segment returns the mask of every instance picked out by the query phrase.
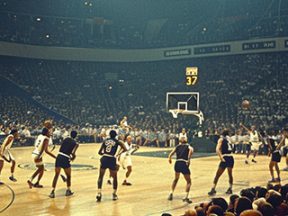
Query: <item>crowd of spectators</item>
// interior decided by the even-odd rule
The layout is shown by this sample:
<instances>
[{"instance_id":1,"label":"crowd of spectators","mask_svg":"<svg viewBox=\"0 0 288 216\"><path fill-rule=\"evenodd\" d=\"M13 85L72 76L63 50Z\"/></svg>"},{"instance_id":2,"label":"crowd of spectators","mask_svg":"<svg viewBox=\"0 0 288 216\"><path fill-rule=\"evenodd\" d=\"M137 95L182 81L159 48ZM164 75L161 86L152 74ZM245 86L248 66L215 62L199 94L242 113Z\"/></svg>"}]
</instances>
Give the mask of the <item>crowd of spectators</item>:
<instances>
[{"instance_id":1,"label":"crowd of spectators","mask_svg":"<svg viewBox=\"0 0 288 216\"><path fill-rule=\"evenodd\" d=\"M288 32L287 24L288 18L288 8L286 4L276 1L254 1L243 0L230 2L225 1L221 2L199 3L182 3L183 5L188 4L180 9L178 0L176 5L170 5L176 9L172 13L165 10L154 10L158 13L152 13L147 9L153 7L162 9L162 3L142 5L135 2L134 8L130 11L125 10L124 4L118 7L119 13L123 13L122 16L107 10L104 5L97 5L97 2L88 1L78 2L78 9L74 2L62 1L56 4L49 4L44 6L50 9L47 11L37 8L38 13L32 10L36 5L41 3L32 3L31 11L29 11L29 1L25 3L25 13L19 2L7 1L0 3L0 40L4 41L31 44L51 46L124 48L141 48L164 47L228 41L241 40L263 37L287 36ZM147 14L136 14L140 7L143 11L147 10ZM131 18L138 15L144 17ZM103 11L100 13L101 7ZM60 7L62 10L60 14Z\"/></svg>"},{"instance_id":2,"label":"crowd of spectators","mask_svg":"<svg viewBox=\"0 0 288 216\"><path fill-rule=\"evenodd\" d=\"M68 118L81 127L88 125L95 127L118 124L120 119L127 115L129 124L136 128L144 130L160 131L164 129L167 133L178 133L183 127L193 131L198 128L197 123L198 119L192 116L178 115L178 119L174 119L167 111L165 105L166 92L185 91L200 91L200 108L206 118L201 129L204 135L216 134L218 129L226 127L236 131L241 123L248 125L256 124L258 128L265 130L272 127L280 129L287 123L287 75L288 66L286 61L288 53L277 53L275 54L257 54L199 59L151 63L101 63L67 62L3 58L0 62L1 75L16 83L36 101L44 105L48 108ZM31 126L43 121L48 116L34 104L25 102L25 98L19 98L11 92L6 97L1 92L1 116L7 116L12 120ZM199 82L193 87L186 87L185 82L185 67L190 65L199 67ZM247 98L251 104L250 110L243 110L240 103Z\"/></svg>"},{"instance_id":3,"label":"crowd of spectators","mask_svg":"<svg viewBox=\"0 0 288 216\"><path fill-rule=\"evenodd\" d=\"M240 192L240 196L236 194L230 195L228 202L223 197L212 198L212 200L208 202L201 203L200 205L196 205L195 208L187 210L184 214L184 216L284 216L288 215L288 207L287 203L288 199L288 185L273 185L268 184L266 188L264 187L257 187L244 189ZM167 216L172 214L165 213L161 216Z\"/></svg>"}]
</instances>

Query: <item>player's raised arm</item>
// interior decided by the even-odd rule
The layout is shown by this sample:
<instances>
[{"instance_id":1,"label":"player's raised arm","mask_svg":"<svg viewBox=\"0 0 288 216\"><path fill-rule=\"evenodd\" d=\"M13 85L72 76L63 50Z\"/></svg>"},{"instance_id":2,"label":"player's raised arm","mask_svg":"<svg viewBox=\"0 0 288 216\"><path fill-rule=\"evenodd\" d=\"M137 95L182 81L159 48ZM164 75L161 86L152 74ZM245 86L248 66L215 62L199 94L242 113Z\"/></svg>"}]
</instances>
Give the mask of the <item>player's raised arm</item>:
<instances>
[{"instance_id":1,"label":"player's raised arm","mask_svg":"<svg viewBox=\"0 0 288 216\"><path fill-rule=\"evenodd\" d=\"M133 149L131 153L132 154L134 154L140 147L140 146L136 144L132 144Z\"/></svg>"},{"instance_id":2,"label":"player's raised arm","mask_svg":"<svg viewBox=\"0 0 288 216\"><path fill-rule=\"evenodd\" d=\"M245 126L241 123L240 122L240 127L241 127L247 131L250 132L251 130Z\"/></svg>"},{"instance_id":3,"label":"player's raised arm","mask_svg":"<svg viewBox=\"0 0 288 216\"><path fill-rule=\"evenodd\" d=\"M285 136L283 136L279 144L276 149L278 150L282 149L281 148L285 143Z\"/></svg>"}]
</instances>

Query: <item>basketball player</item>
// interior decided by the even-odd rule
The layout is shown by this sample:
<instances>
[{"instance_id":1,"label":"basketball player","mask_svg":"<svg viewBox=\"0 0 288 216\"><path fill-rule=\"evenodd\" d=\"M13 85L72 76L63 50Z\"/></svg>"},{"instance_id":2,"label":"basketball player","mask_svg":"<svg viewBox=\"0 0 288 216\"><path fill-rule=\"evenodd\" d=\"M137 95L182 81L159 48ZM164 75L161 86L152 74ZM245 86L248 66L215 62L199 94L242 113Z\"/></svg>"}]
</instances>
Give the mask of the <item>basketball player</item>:
<instances>
[{"instance_id":1,"label":"basketball player","mask_svg":"<svg viewBox=\"0 0 288 216\"><path fill-rule=\"evenodd\" d=\"M250 163L248 161L251 151L253 152L253 157L252 161L253 163L257 163L257 161L255 159L257 154L259 150L259 148L261 144L261 135L256 130L256 126L253 125L251 128L252 129L249 129L242 124L239 125L244 129L249 132L249 136L250 148L248 148L248 149L245 162L246 164Z\"/></svg>"},{"instance_id":2,"label":"basketball player","mask_svg":"<svg viewBox=\"0 0 288 216\"><path fill-rule=\"evenodd\" d=\"M269 167L270 173L272 178L270 182L269 180L269 183L279 182L281 181L280 176L280 170L278 164L281 160L281 156L280 152L277 148L277 146L278 146L276 141L277 137L274 135L276 135L274 131L269 131L269 133L267 139L269 150L269 155L272 154L270 164L269 162ZM275 180L274 175L274 169L273 171L274 166L277 174L277 178Z\"/></svg>"},{"instance_id":3,"label":"basketball player","mask_svg":"<svg viewBox=\"0 0 288 216\"><path fill-rule=\"evenodd\" d=\"M46 153L50 156L56 159L56 156L48 150L48 147L50 138L50 134L49 130L46 127L42 129L42 132L37 138L34 145L35 147L34 151L32 153L32 157L37 168L37 169L33 174L29 180L27 182L29 186L30 190L32 187L41 188L44 186L40 185L40 181L43 176L44 172L44 168L43 157L44 153ZM37 175L38 177L38 179L36 183L34 184L32 183L34 179Z\"/></svg>"},{"instance_id":4,"label":"basketball player","mask_svg":"<svg viewBox=\"0 0 288 216\"><path fill-rule=\"evenodd\" d=\"M277 150L280 150L282 146L286 145L284 146L286 146L287 143L286 143L288 140L288 128L284 128L282 131L282 138L278 146L277 145ZM287 158L288 156L286 154L286 159L287 161ZM286 162L288 161L285 162L288 163Z\"/></svg>"},{"instance_id":5,"label":"basketball player","mask_svg":"<svg viewBox=\"0 0 288 216\"><path fill-rule=\"evenodd\" d=\"M233 175L232 173L234 165L234 159L232 154L233 148L233 146L229 143L228 138L229 132L226 128L222 133L222 135L218 140L216 148L216 152L218 155L220 159L220 163L214 179L213 186L211 190L207 195L212 196L216 194L216 190L215 190L219 179L225 170L227 168L229 179L229 187L227 191L226 190L226 194L232 194L233 179Z\"/></svg>"},{"instance_id":6,"label":"basketball player","mask_svg":"<svg viewBox=\"0 0 288 216\"><path fill-rule=\"evenodd\" d=\"M125 136L129 134L129 130L133 128L132 127L128 125L127 121L127 117L125 115L122 120L120 122L119 137L119 139L124 140L125 140Z\"/></svg>"},{"instance_id":7,"label":"basketball player","mask_svg":"<svg viewBox=\"0 0 288 216\"><path fill-rule=\"evenodd\" d=\"M284 154L286 157L286 167L282 170L284 171L288 171L288 138L285 138L283 152L284 150Z\"/></svg>"},{"instance_id":8,"label":"basketball player","mask_svg":"<svg viewBox=\"0 0 288 216\"><path fill-rule=\"evenodd\" d=\"M122 149L123 149L123 153L127 151L126 147L123 142L116 139L117 134L115 130L111 130L109 134L110 138L106 139L102 144L99 150L98 154L102 156L100 160L101 165L100 167L98 181L98 193L96 197L97 202L101 202L102 195L101 191L102 187L103 179L106 169L109 169L111 175L113 179L113 190L112 198L114 201L118 199L117 193L116 195L118 185L117 176L118 168L116 164L116 155L115 157L119 144Z\"/></svg>"},{"instance_id":9,"label":"basketball player","mask_svg":"<svg viewBox=\"0 0 288 216\"><path fill-rule=\"evenodd\" d=\"M193 152L193 148L187 143L187 138L184 137L186 136L181 136L179 141L179 145L178 145L173 149L169 155L169 162L171 165L172 161L172 157L176 152L176 161L174 166L175 176L175 177L172 184L172 190L170 194L169 195L168 200L172 201L173 199L173 194L179 179L180 175L180 173L182 173L186 181L186 196L183 200L183 201L188 203L192 203L192 202L188 197L190 191L191 183L191 173L189 168L190 164L190 160L192 156Z\"/></svg>"},{"instance_id":10,"label":"basketball player","mask_svg":"<svg viewBox=\"0 0 288 216\"><path fill-rule=\"evenodd\" d=\"M76 157L76 152L79 145L76 143L75 139L77 135L77 131L71 131L70 136L70 137L65 138L62 143L56 159L55 168L55 173L52 185L52 190L49 196L51 198L55 198L55 190L59 175L60 175L61 169L62 168L63 168L66 175L66 179L67 179L66 183L67 185L66 196L70 196L74 194L73 193L70 188L71 186L71 167L70 160L73 161Z\"/></svg>"},{"instance_id":11,"label":"basketball player","mask_svg":"<svg viewBox=\"0 0 288 216\"><path fill-rule=\"evenodd\" d=\"M53 125L53 121L51 120L46 120L44 123L44 127L46 127L49 131L50 135L49 139L49 143L48 145L51 152L55 149L56 145L54 144L53 143L53 131L54 133Z\"/></svg>"},{"instance_id":12,"label":"basketball player","mask_svg":"<svg viewBox=\"0 0 288 216\"><path fill-rule=\"evenodd\" d=\"M128 181L129 176L131 175L132 169L132 162L131 155L139 149L139 146L132 144L132 138L129 134L129 136L127 136L125 144L127 151L123 153L122 154L122 150L119 154L120 154L120 163L123 169L127 169L125 176L125 180L123 181L122 185L130 186L133 185L129 182Z\"/></svg>"},{"instance_id":13,"label":"basketball player","mask_svg":"<svg viewBox=\"0 0 288 216\"><path fill-rule=\"evenodd\" d=\"M0 147L0 176L4 165L4 161L11 163L11 177L10 175L9 179L14 182L18 181L14 178L14 174L16 163L14 158L11 152L10 153L10 149L15 139L17 139L19 135L17 129L13 129L9 132L11 133L6 137L4 141ZM2 184L1 180L0 179L0 184Z\"/></svg>"},{"instance_id":14,"label":"basketball player","mask_svg":"<svg viewBox=\"0 0 288 216\"><path fill-rule=\"evenodd\" d=\"M178 136L179 140L180 141L182 137L186 139L188 142L187 132L186 134L186 129L184 128L182 128L182 130L179 134Z\"/></svg>"}]
</instances>

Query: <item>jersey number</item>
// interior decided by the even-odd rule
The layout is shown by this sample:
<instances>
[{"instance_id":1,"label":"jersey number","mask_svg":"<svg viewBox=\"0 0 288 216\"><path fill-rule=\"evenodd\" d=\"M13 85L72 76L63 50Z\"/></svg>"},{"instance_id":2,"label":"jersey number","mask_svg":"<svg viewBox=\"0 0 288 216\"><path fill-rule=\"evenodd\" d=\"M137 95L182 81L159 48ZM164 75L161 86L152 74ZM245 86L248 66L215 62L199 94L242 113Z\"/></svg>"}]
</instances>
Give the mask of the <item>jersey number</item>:
<instances>
[{"instance_id":1,"label":"jersey number","mask_svg":"<svg viewBox=\"0 0 288 216\"><path fill-rule=\"evenodd\" d=\"M37 142L36 147L40 147L38 146L40 145L42 140L40 138Z\"/></svg>"},{"instance_id":2,"label":"jersey number","mask_svg":"<svg viewBox=\"0 0 288 216\"><path fill-rule=\"evenodd\" d=\"M105 151L108 153L110 153L112 148L115 144L115 142L111 140L108 140L106 143Z\"/></svg>"},{"instance_id":3,"label":"jersey number","mask_svg":"<svg viewBox=\"0 0 288 216\"><path fill-rule=\"evenodd\" d=\"M113 145L109 145L107 146L106 147L106 152L109 153L111 152L112 146Z\"/></svg>"}]
</instances>

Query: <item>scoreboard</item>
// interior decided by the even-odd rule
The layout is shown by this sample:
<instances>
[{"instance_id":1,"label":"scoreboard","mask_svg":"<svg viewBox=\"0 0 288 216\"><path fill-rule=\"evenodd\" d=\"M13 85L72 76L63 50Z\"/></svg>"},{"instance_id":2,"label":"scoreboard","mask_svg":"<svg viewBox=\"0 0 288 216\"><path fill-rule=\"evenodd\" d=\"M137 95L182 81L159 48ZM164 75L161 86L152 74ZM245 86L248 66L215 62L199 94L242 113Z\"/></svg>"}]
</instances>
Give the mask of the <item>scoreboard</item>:
<instances>
[{"instance_id":1,"label":"scoreboard","mask_svg":"<svg viewBox=\"0 0 288 216\"><path fill-rule=\"evenodd\" d=\"M198 67L186 67L186 85L188 86L192 86L196 84L198 80Z\"/></svg>"}]
</instances>

